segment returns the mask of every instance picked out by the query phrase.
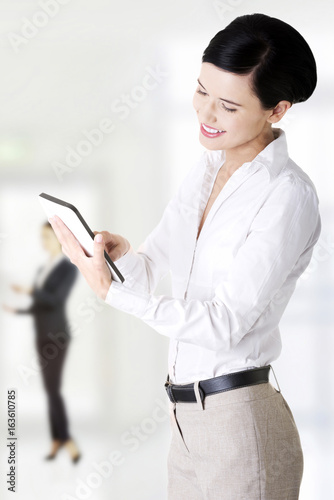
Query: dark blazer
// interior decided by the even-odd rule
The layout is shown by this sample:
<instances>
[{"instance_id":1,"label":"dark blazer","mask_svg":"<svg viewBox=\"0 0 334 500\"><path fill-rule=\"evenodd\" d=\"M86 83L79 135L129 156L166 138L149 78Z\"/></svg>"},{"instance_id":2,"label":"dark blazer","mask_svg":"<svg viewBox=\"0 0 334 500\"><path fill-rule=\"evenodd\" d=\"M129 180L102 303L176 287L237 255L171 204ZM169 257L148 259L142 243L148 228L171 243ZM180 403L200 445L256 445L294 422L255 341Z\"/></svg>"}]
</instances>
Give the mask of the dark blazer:
<instances>
[{"instance_id":1,"label":"dark blazer","mask_svg":"<svg viewBox=\"0 0 334 500\"><path fill-rule=\"evenodd\" d=\"M70 333L67 323L65 311L66 300L77 276L77 268L68 260L63 258L50 273L41 287L34 285L32 294L33 302L29 309L16 311L20 314L31 313L34 317L38 342L50 340L49 333L56 334L61 332L69 337Z\"/></svg>"}]
</instances>

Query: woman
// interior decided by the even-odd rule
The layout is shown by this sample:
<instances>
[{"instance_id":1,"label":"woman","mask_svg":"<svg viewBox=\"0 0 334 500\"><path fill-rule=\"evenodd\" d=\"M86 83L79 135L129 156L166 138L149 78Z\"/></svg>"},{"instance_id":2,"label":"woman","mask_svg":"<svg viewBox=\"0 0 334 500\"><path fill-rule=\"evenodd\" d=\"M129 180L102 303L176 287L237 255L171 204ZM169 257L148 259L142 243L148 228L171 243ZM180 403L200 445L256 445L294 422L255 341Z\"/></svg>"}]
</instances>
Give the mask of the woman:
<instances>
[{"instance_id":1,"label":"woman","mask_svg":"<svg viewBox=\"0 0 334 500\"><path fill-rule=\"evenodd\" d=\"M47 391L50 427L52 438L51 452L46 456L47 460L54 459L62 446L66 447L73 462L76 463L80 457L79 450L69 434L67 417L64 402L60 392L62 371L70 339L65 312L65 306L67 298L76 278L77 270L61 252L61 247L50 224L46 222L42 228L42 245L49 255L49 259L46 265L40 268L33 287L28 288L17 285L13 285L14 292L32 294L32 305L26 310L5 308L9 311L21 314L33 314L36 330L36 345L39 357L42 361L41 370L44 386Z\"/></svg>"},{"instance_id":2,"label":"woman","mask_svg":"<svg viewBox=\"0 0 334 500\"><path fill-rule=\"evenodd\" d=\"M281 120L291 105L309 99L316 85L316 64L308 44L296 30L280 20L259 14L240 16L213 38L204 52L198 83L193 102L200 126L200 142L207 150L187 176L176 195L167 206L161 221L136 253L123 237L103 231L95 237L93 258L87 258L76 240L57 217L51 221L64 251L78 267L94 291L109 304L140 318L160 333L170 338L169 375L166 387L171 403L172 439L168 462L168 480L169 500L191 499L196 500L298 500L303 468L303 457L299 437L291 411L281 394L267 381L270 364L280 355L281 343L278 324L299 277L307 266L320 231L320 222L317 196L311 179L289 158L284 131L271 126ZM112 282L103 257L104 248L126 278L124 284ZM172 296L153 296L158 280L171 271L173 289Z\"/></svg>"}]
</instances>

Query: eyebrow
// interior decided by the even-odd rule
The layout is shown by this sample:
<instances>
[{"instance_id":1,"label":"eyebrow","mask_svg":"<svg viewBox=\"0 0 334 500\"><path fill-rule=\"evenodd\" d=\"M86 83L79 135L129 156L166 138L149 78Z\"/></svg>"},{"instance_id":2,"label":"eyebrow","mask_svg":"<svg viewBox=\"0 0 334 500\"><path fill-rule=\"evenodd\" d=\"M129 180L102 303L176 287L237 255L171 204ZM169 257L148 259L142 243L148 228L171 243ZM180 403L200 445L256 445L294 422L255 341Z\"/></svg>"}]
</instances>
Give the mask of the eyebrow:
<instances>
[{"instance_id":1,"label":"eyebrow","mask_svg":"<svg viewBox=\"0 0 334 500\"><path fill-rule=\"evenodd\" d=\"M227 99L222 98L218 98L221 100L230 104L237 106L241 106L243 105L234 102ZM199 79L197 79L198 82L203 89L206 90L202 83L201 83Z\"/></svg>"}]
</instances>

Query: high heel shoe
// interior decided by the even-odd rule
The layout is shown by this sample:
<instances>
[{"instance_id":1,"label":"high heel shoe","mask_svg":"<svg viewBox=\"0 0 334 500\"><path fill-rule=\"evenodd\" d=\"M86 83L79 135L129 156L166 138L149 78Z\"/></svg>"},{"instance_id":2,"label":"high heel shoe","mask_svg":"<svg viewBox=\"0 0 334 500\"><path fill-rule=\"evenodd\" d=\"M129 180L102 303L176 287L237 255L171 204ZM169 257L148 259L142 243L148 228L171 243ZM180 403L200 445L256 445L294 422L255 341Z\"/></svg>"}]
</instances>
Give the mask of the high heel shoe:
<instances>
[{"instance_id":1,"label":"high heel shoe","mask_svg":"<svg viewBox=\"0 0 334 500\"><path fill-rule=\"evenodd\" d=\"M81 459L81 455L79 452L76 456L72 457L72 463L75 464Z\"/></svg>"},{"instance_id":2,"label":"high heel shoe","mask_svg":"<svg viewBox=\"0 0 334 500\"><path fill-rule=\"evenodd\" d=\"M75 443L72 439L68 439L64 444L68 451L73 464L75 464L80 460L81 456L80 452Z\"/></svg>"},{"instance_id":3,"label":"high heel shoe","mask_svg":"<svg viewBox=\"0 0 334 500\"><path fill-rule=\"evenodd\" d=\"M56 447L56 449L44 458L46 459L44 460L48 460L47 461L55 459L58 453L58 452L63 445L65 443L61 442Z\"/></svg>"}]
</instances>

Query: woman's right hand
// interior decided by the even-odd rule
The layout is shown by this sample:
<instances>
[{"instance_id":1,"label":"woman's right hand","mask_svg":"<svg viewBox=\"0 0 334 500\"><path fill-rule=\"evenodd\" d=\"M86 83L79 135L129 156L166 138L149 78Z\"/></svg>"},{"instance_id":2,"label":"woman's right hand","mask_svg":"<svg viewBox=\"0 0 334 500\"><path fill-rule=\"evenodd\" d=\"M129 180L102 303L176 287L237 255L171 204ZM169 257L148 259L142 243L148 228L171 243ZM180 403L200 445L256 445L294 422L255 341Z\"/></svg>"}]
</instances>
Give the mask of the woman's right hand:
<instances>
[{"instance_id":1,"label":"woman's right hand","mask_svg":"<svg viewBox=\"0 0 334 500\"><path fill-rule=\"evenodd\" d=\"M16 292L16 293L20 293L31 294L32 292L32 288L30 287L23 286L15 284L11 285L12 290Z\"/></svg>"},{"instance_id":2,"label":"woman's right hand","mask_svg":"<svg viewBox=\"0 0 334 500\"><path fill-rule=\"evenodd\" d=\"M124 255L130 248L130 243L125 238L120 235L110 233L106 231L94 231L94 235L98 234L102 234L104 239L105 246L105 250L111 259L112 261L116 261Z\"/></svg>"}]
</instances>

